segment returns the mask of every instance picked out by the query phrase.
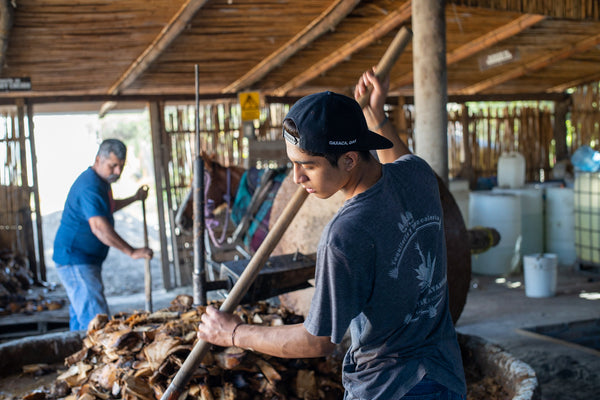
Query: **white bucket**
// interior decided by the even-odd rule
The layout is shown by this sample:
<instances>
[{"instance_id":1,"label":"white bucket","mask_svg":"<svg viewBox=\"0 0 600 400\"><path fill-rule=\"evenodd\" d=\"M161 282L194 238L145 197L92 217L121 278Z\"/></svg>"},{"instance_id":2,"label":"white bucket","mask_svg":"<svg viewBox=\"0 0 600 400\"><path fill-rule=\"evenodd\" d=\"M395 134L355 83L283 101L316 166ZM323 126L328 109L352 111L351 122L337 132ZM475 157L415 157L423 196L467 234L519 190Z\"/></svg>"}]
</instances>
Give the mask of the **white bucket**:
<instances>
[{"instance_id":1,"label":"white bucket","mask_svg":"<svg viewBox=\"0 0 600 400\"><path fill-rule=\"evenodd\" d=\"M500 235L500 242L483 253L471 255L472 272L487 275L506 275L517 269L520 263L521 255L520 248L522 239L521 234L521 202L519 196L511 194L499 193L488 191L474 191L470 193L469 214L469 228L479 226L496 228Z\"/></svg>"},{"instance_id":2,"label":"white bucket","mask_svg":"<svg viewBox=\"0 0 600 400\"><path fill-rule=\"evenodd\" d=\"M557 272L558 258L556 254L548 253L538 253L524 256L524 270L525 292L527 297L537 298L550 297L554 296L556 292L557 280Z\"/></svg>"}]
</instances>

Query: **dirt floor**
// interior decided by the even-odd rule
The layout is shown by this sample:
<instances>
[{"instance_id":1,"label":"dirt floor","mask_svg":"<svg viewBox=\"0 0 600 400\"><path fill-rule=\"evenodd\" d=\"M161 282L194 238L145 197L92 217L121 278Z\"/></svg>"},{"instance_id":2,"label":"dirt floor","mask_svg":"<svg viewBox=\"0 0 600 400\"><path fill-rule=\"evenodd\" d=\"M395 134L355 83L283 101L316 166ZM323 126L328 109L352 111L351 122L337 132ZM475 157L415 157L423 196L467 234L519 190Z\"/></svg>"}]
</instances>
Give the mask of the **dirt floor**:
<instances>
[{"instance_id":1,"label":"dirt floor","mask_svg":"<svg viewBox=\"0 0 600 400\"><path fill-rule=\"evenodd\" d=\"M541 390L543 400L580 399L596 399L600 391L600 351L575 346L567 343L525 334L521 329L536 326L600 318L600 277L581 274L571 268L560 268L557 293L553 298L537 299L529 298L525 295L522 275L511 276L504 281L485 276L474 276L465 308L457 324L457 330L461 333L478 336L499 345L514 356L530 365L536 372ZM144 304L144 261L131 259L112 248L103 267L103 277L111 311L141 309ZM143 244L141 213L125 209L116 215L116 230L133 245ZM153 281L155 309L163 307L179 293L191 293L191 288L182 288L169 293L163 289L161 271L157 257L151 261ZM48 281L59 283L51 257L53 237L60 217L60 212L44 217L44 239L46 254ZM150 246L158 251L159 246L156 225L149 223Z\"/></svg>"},{"instance_id":2,"label":"dirt floor","mask_svg":"<svg viewBox=\"0 0 600 400\"><path fill-rule=\"evenodd\" d=\"M543 400L580 399L597 399L600 392L600 351L597 346L600 339L598 325L600 318L600 277L584 275L570 268L559 268L556 296L548 298L530 298L525 295L522 274L511 276L504 280L486 276L474 276L465 308L457 324L457 330L462 333L479 336L498 344L515 357L530 365L536 373L541 390ZM546 336L529 333L526 328L561 324L596 319L596 329L589 334L595 336L596 348L581 347L571 343Z\"/></svg>"}]
</instances>

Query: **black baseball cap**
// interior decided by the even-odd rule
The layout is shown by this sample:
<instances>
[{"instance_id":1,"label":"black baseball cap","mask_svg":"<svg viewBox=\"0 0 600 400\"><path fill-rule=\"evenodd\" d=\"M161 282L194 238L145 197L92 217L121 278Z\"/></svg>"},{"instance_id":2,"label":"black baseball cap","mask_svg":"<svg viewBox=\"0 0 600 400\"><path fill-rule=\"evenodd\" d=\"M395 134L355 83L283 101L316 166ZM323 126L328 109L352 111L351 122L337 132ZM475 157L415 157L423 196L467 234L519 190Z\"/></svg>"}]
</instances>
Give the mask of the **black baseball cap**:
<instances>
[{"instance_id":1,"label":"black baseball cap","mask_svg":"<svg viewBox=\"0 0 600 400\"><path fill-rule=\"evenodd\" d=\"M392 142L380 135L369 130L360 105L353 99L347 96L328 91L305 96L296 102L289 111L286 117L295 123L299 135L299 139L283 129L283 136L289 142L303 149L314 153L329 154L336 154L353 151L384 149L393 147Z\"/></svg>"}]
</instances>

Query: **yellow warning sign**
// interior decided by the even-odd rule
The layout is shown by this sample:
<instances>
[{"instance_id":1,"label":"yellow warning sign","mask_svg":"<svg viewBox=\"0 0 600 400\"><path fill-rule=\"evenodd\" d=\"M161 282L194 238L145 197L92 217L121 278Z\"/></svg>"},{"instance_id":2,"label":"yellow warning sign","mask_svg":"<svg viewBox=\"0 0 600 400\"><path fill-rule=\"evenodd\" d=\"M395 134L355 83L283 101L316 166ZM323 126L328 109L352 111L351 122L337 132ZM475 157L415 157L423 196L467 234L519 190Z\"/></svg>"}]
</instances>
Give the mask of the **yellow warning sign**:
<instances>
[{"instance_id":1,"label":"yellow warning sign","mask_svg":"<svg viewBox=\"0 0 600 400\"><path fill-rule=\"evenodd\" d=\"M241 106L242 116L242 121L251 121L260 118L260 97L259 92L243 92L238 94L238 98Z\"/></svg>"}]
</instances>

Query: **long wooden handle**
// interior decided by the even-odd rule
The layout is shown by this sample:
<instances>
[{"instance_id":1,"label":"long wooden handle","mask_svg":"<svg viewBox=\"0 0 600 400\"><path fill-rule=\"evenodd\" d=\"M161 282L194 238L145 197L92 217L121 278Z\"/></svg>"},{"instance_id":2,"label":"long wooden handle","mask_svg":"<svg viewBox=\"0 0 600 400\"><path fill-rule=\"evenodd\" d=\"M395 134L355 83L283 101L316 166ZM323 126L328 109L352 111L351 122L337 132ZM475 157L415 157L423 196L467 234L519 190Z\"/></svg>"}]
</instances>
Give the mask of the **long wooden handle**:
<instances>
[{"instance_id":1,"label":"long wooden handle","mask_svg":"<svg viewBox=\"0 0 600 400\"><path fill-rule=\"evenodd\" d=\"M150 259L145 259L144 275L145 289L145 307L146 311L151 312L153 311L152 302L152 283L151 270ZM148 233L147 224L146 213L145 200L142 200L143 231L144 237L144 247L149 247Z\"/></svg>"},{"instance_id":2,"label":"long wooden handle","mask_svg":"<svg viewBox=\"0 0 600 400\"><path fill-rule=\"evenodd\" d=\"M304 188L300 186L296 191L289 203L286 206L281 215L270 230L225 300L220 307L220 310L224 312L233 312L244 296L258 275L260 271L289 225L308 196L308 192ZM206 354L211 344L202 340L198 340L182 366L161 398L161 400L174 400L178 399L181 392Z\"/></svg>"},{"instance_id":3,"label":"long wooden handle","mask_svg":"<svg viewBox=\"0 0 600 400\"><path fill-rule=\"evenodd\" d=\"M403 26L398 32L377 65L375 74L380 80L389 74L392 67L394 65L398 58L412 38L412 31L409 29ZM370 95L372 91L372 86L369 86L367 90L358 100L358 102L362 108L368 104Z\"/></svg>"}]
</instances>

